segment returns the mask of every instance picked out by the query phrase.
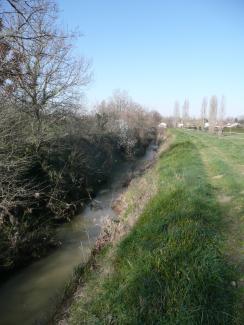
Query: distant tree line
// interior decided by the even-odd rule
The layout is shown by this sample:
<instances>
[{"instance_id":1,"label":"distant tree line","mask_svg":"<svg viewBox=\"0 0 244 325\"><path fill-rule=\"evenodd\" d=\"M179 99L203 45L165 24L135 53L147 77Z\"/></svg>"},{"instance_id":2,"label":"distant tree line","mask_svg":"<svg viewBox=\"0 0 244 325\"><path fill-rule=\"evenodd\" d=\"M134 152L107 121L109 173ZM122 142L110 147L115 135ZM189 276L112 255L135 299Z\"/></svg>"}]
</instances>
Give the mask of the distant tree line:
<instances>
[{"instance_id":1,"label":"distant tree line","mask_svg":"<svg viewBox=\"0 0 244 325\"><path fill-rule=\"evenodd\" d=\"M193 127L201 129L207 129L212 133L216 131L216 128L222 131L224 127L225 118L226 110L226 101L223 95L221 99L220 104L218 104L218 100L215 95L210 98L209 105L206 97L203 98L200 113L200 118L193 118L190 116L190 112L189 108L190 104L188 99L185 100L182 108L182 112L180 115L180 106L178 101L175 102L174 108L174 112L172 125L175 127Z\"/></svg>"}]
</instances>

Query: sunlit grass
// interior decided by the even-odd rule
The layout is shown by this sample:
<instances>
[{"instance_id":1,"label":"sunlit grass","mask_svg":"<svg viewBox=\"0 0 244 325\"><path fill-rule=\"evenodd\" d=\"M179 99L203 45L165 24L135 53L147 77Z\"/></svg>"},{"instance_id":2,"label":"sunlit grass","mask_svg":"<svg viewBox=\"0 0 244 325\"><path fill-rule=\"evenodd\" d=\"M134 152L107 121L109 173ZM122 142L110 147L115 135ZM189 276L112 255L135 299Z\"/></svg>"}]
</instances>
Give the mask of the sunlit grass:
<instances>
[{"instance_id":1,"label":"sunlit grass","mask_svg":"<svg viewBox=\"0 0 244 325\"><path fill-rule=\"evenodd\" d=\"M197 148L192 142L187 134L180 132L177 138L169 151L162 155L158 163L156 176L161 185L157 193L147 206L130 234L119 244L113 260L113 271L100 281L98 277L91 282L90 289L86 290L86 296L80 299L72 306L69 324L229 324L234 323L234 311L235 289L230 285L235 278L235 273L223 253L223 235L222 212L209 182L201 157Z\"/></svg>"}]
</instances>

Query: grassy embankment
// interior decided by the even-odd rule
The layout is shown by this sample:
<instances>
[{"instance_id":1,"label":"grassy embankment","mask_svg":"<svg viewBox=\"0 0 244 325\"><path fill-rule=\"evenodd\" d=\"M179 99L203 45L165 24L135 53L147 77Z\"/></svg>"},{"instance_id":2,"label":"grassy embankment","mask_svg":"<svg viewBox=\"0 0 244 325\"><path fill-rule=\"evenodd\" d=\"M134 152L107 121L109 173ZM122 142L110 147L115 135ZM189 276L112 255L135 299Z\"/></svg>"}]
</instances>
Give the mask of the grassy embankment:
<instances>
[{"instance_id":1,"label":"grassy embankment","mask_svg":"<svg viewBox=\"0 0 244 325\"><path fill-rule=\"evenodd\" d=\"M80 288L79 296L70 308L68 324L233 324L241 324L241 308L237 302L241 297L241 288L235 288L241 284L239 271L241 266L240 251L240 239L244 229L240 227L244 205L241 200L244 188L243 180L244 174L240 163L244 154L240 144L193 131L176 131L176 136L169 150L161 156L152 175L157 181L157 192L147 205L133 229L115 248L107 250L97 263L101 266L87 277L86 285ZM135 200L124 213L124 218L128 217L136 204ZM148 190L150 192L150 179L147 180ZM238 267L232 267L231 263Z\"/></svg>"}]
</instances>

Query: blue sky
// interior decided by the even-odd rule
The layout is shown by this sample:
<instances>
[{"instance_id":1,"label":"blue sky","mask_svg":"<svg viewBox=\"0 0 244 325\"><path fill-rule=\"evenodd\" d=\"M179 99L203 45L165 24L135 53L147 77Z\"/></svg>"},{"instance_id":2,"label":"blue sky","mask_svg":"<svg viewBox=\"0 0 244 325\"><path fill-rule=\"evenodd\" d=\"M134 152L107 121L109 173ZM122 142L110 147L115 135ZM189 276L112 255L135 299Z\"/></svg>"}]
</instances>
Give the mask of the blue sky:
<instances>
[{"instance_id":1,"label":"blue sky","mask_svg":"<svg viewBox=\"0 0 244 325\"><path fill-rule=\"evenodd\" d=\"M226 95L227 115L244 115L244 0L116 0L58 0L62 24L72 29L78 27L83 35L77 42L77 51L92 60L94 79L86 91L87 103L91 105L110 96L115 89L122 89L127 91L135 100L152 109L156 109L166 115L172 113L175 100L179 100L181 106L186 96L190 101L190 110L193 116L199 114L203 95L209 98L213 93L220 97Z\"/></svg>"}]
</instances>

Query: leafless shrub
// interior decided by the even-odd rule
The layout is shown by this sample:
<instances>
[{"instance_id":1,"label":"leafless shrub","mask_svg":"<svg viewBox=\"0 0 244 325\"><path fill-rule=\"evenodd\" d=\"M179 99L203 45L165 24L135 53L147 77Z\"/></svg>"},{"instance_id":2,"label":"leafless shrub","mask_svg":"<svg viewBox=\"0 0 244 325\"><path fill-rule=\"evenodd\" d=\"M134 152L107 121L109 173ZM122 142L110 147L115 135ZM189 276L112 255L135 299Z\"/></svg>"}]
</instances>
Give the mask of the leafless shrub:
<instances>
[{"instance_id":1,"label":"leafless shrub","mask_svg":"<svg viewBox=\"0 0 244 325\"><path fill-rule=\"evenodd\" d=\"M161 118L160 114L155 115L155 112L150 112L131 99L126 92L116 90L110 100L101 102L95 109L95 113L98 123L98 128L105 130L114 134L119 138L118 142L119 146L125 149L127 155L131 157L132 152L138 141L145 141L147 138L149 129L156 128Z\"/></svg>"}]
</instances>

